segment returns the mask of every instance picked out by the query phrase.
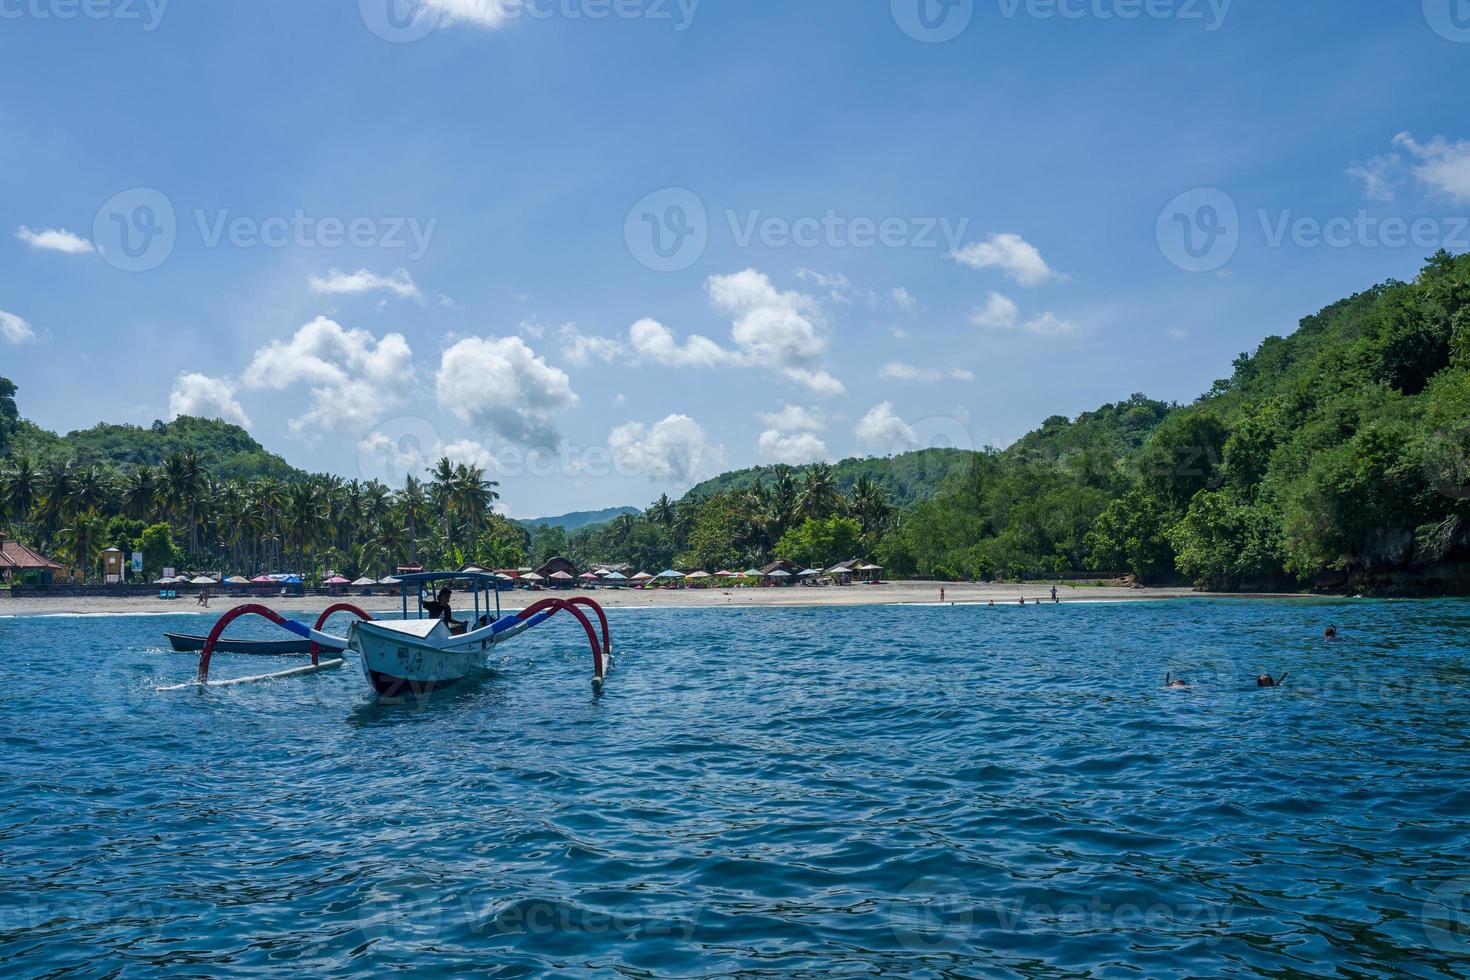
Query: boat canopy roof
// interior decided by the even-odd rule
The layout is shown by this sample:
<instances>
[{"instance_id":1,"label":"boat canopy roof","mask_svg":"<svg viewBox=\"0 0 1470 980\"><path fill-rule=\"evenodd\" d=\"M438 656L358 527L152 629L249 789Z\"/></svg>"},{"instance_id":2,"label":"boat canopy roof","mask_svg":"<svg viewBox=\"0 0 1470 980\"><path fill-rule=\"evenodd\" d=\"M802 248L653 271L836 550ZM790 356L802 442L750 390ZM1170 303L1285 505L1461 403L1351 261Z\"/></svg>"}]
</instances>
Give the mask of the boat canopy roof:
<instances>
[{"instance_id":1,"label":"boat canopy roof","mask_svg":"<svg viewBox=\"0 0 1470 980\"><path fill-rule=\"evenodd\" d=\"M481 571L455 571L453 572L428 572L408 574L396 576L398 583L407 586L450 580L472 581L482 588L488 590L494 590L499 582L494 574Z\"/></svg>"}]
</instances>

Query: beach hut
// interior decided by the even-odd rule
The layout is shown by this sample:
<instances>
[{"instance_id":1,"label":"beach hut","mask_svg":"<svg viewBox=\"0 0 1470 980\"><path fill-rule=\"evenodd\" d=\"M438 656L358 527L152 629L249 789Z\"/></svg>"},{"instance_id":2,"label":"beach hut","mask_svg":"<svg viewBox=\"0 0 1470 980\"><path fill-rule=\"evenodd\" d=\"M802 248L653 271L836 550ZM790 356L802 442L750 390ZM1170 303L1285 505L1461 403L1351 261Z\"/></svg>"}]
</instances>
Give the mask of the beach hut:
<instances>
[{"instance_id":1,"label":"beach hut","mask_svg":"<svg viewBox=\"0 0 1470 980\"><path fill-rule=\"evenodd\" d=\"M673 569L668 569L656 576L654 582L672 582L676 588L683 585L685 578L683 574Z\"/></svg>"},{"instance_id":2,"label":"beach hut","mask_svg":"<svg viewBox=\"0 0 1470 980\"><path fill-rule=\"evenodd\" d=\"M564 588L568 586L576 580L575 576L565 571L558 571L551 574L549 578L555 587Z\"/></svg>"},{"instance_id":3,"label":"beach hut","mask_svg":"<svg viewBox=\"0 0 1470 980\"><path fill-rule=\"evenodd\" d=\"M774 581L776 585L786 585L793 578L792 574L784 569L777 569L768 573L768 577Z\"/></svg>"},{"instance_id":4,"label":"beach hut","mask_svg":"<svg viewBox=\"0 0 1470 980\"><path fill-rule=\"evenodd\" d=\"M858 571L864 574L867 581L871 584L878 584L881 580L881 576L882 566L870 563L859 566Z\"/></svg>"},{"instance_id":5,"label":"beach hut","mask_svg":"<svg viewBox=\"0 0 1470 980\"><path fill-rule=\"evenodd\" d=\"M543 576L533 571L524 573L520 576L520 580L529 584L533 588L538 588L545 579Z\"/></svg>"},{"instance_id":6,"label":"beach hut","mask_svg":"<svg viewBox=\"0 0 1470 980\"><path fill-rule=\"evenodd\" d=\"M654 580L654 576L646 572L639 572L631 577L630 581L634 583L636 587L642 588Z\"/></svg>"},{"instance_id":7,"label":"beach hut","mask_svg":"<svg viewBox=\"0 0 1470 980\"><path fill-rule=\"evenodd\" d=\"M686 577L686 582L694 587L703 588L707 586L708 580L714 577L702 570L697 570Z\"/></svg>"},{"instance_id":8,"label":"beach hut","mask_svg":"<svg viewBox=\"0 0 1470 980\"><path fill-rule=\"evenodd\" d=\"M597 583L600 579L597 573L590 571L579 576L579 580L590 585Z\"/></svg>"},{"instance_id":9,"label":"beach hut","mask_svg":"<svg viewBox=\"0 0 1470 980\"><path fill-rule=\"evenodd\" d=\"M618 588L625 586L629 578L620 572L612 571L605 577L604 581L613 587Z\"/></svg>"},{"instance_id":10,"label":"beach hut","mask_svg":"<svg viewBox=\"0 0 1470 980\"><path fill-rule=\"evenodd\" d=\"M402 580L390 575L379 580L378 584L388 586L400 585Z\"/></svg>"},{"instance_id":11,"label":"beach hut","mask_svg":"<svg viewBox=\"0 0 1470 980\"><path fill-rule=\"evenodd\" d=\"M578 573L576 565L568 559L558 556L548 560L539 568L535 569L535 573L543 580L550 578L558 572L564 572L574 579Z\"/></svg>"},{"instance_id":12,"label":"beach hut","mask_svg":"<svg viewBox=\"0 0 1470 980\"><path fill-rule=\"evenodd\" d=\"M210 586L218 584L215 578L201 575L189 580L189 584L200 586Z\"/></svg>"},{"instance_id":13,"label":"beach hut","mask_svg":"<svg viewBox=\"0 0 1470 980\"><path fill-rule=\"evenodd\" d=\"M23 582L47 586L52 584L57 574L66 572L64 567L17 541L9 540L4 534L0 534L0 581Z\"/></svg>"},{"instance_id":14,"label":"beach hut","mask_svg":"<svg viewBox=\"0 0 1470 980\"><path fill-rule=\"evenodd\" d=\"M372 595L371 589L378 585L377 581L373 577L363 576L352 582L351 585L355 588L361 588L363 595Z\"/></svg>"}]
</instances>

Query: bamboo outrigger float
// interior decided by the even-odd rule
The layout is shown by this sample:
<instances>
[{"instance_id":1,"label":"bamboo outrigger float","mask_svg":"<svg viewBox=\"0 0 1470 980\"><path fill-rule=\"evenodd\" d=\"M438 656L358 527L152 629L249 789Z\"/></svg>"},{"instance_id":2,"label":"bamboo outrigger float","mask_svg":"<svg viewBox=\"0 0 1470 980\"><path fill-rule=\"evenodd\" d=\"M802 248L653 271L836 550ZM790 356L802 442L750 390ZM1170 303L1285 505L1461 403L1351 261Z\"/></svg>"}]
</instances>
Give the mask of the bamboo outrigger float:
<instances>
[{"instance_id":1,"label":"bamboo outrigger float","mask_svg":"<svg viewBox=\"0 0 1470 980\"><path fill-rule=\"evenodd\" d=\"M585 631L593 656L593 684L599 689L611 664L612 652L606 615L598 604L585 596L546 598L517 613L501 614L498 580L490 574L474 572L439 572L408 575L401 577L402 620L376 620L364 610L345 602L331 605L310 628L257 603L240 606L222 616L202 645L196 680L162 690L228 686L300 676L343 665L346 652L357 654L365 677L375 692L384 699L420 698L461 681L476 668L484 666L495 647L565 611L572 615ZM229 624L246 615L260 616L310 642L310 664L263 675L218 681L208 679L211 661ZM461 623L445 616L427 617L421 589L438 582L468 583L474 599L473 618ZM328 619L339 612L356 616L344 637L322 631ZM600 637L583 609L593 610L601 628ZM415 618L410 618L409 591L413 590Z\"/></svg>"}]
</instances>

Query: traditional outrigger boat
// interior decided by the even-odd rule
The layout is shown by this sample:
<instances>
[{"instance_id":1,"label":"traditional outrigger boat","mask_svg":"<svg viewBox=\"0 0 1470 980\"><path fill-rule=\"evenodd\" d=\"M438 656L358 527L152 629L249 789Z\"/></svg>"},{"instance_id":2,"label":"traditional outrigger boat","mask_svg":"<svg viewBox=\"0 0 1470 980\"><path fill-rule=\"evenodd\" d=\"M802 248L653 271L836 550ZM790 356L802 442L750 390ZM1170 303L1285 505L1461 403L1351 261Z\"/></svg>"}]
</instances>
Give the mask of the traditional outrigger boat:
<instances>
[{"instance_id":1,"label":"traditional outrigger boat","mask_svg":"<svg viewBox=\"0 0 1470 980\"><path fill-rule=\"evenodd\" d=\"M302 675L342 665L346 651L358 655L366 679L380 698L425 697L455 684L486 664L495 647L565 611L572 615L585 630L593 655L593 684L600 687L611 664L612 653L606 616L599 604L584 596L546 598L521 611L506 615L500 608L499 582L492 574L476 572L436 572L401 576L402 620L378 620L352 604L339 603L322 612L314 628L285 618L265 606L250 604L231 610L218 621L201 648L197 680L165 689L169 691L199 686L223 686ZM285 671L223 681L209 681L209 669L214 652L223 652L222 633L231 622L245 615L260 615L309 642L311 663ZM428 617L420 590L439 582L466 585L459 593L473 595L473 617L461 623L444 616ZM345 637L322 631L328 619L340 612L356 616ZM583 609L594 612L601 628L600 638Z\"/></svg>"}]
</instances>

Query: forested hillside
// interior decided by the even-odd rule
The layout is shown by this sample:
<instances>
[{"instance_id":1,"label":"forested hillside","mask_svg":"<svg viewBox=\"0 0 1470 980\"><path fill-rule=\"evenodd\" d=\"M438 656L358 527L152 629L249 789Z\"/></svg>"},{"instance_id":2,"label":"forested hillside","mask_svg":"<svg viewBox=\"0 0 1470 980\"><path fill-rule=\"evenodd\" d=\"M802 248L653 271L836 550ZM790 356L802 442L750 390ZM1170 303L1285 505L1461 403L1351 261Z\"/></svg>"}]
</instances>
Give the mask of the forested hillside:
<instances>
[{"instance_id":1,"label":"forested hillside","mask_svg":"<svg viewBox=\"0 0 1470 980\"><path fill-rule=\"evenodd\" d=\"M884 458L851 458L831 465L831 476L838 490L846 493L865 478L882 490L894 506L907 507L933 496L945 482L966 468L973 453L955 449L932 448ZM773 465L728 472L695 486L688 495L700 499L723 493L748 490L759 482L772 483L783 470L799 480L803 478L813 467L785 467Z\"/></svg>"}]
</instances>

